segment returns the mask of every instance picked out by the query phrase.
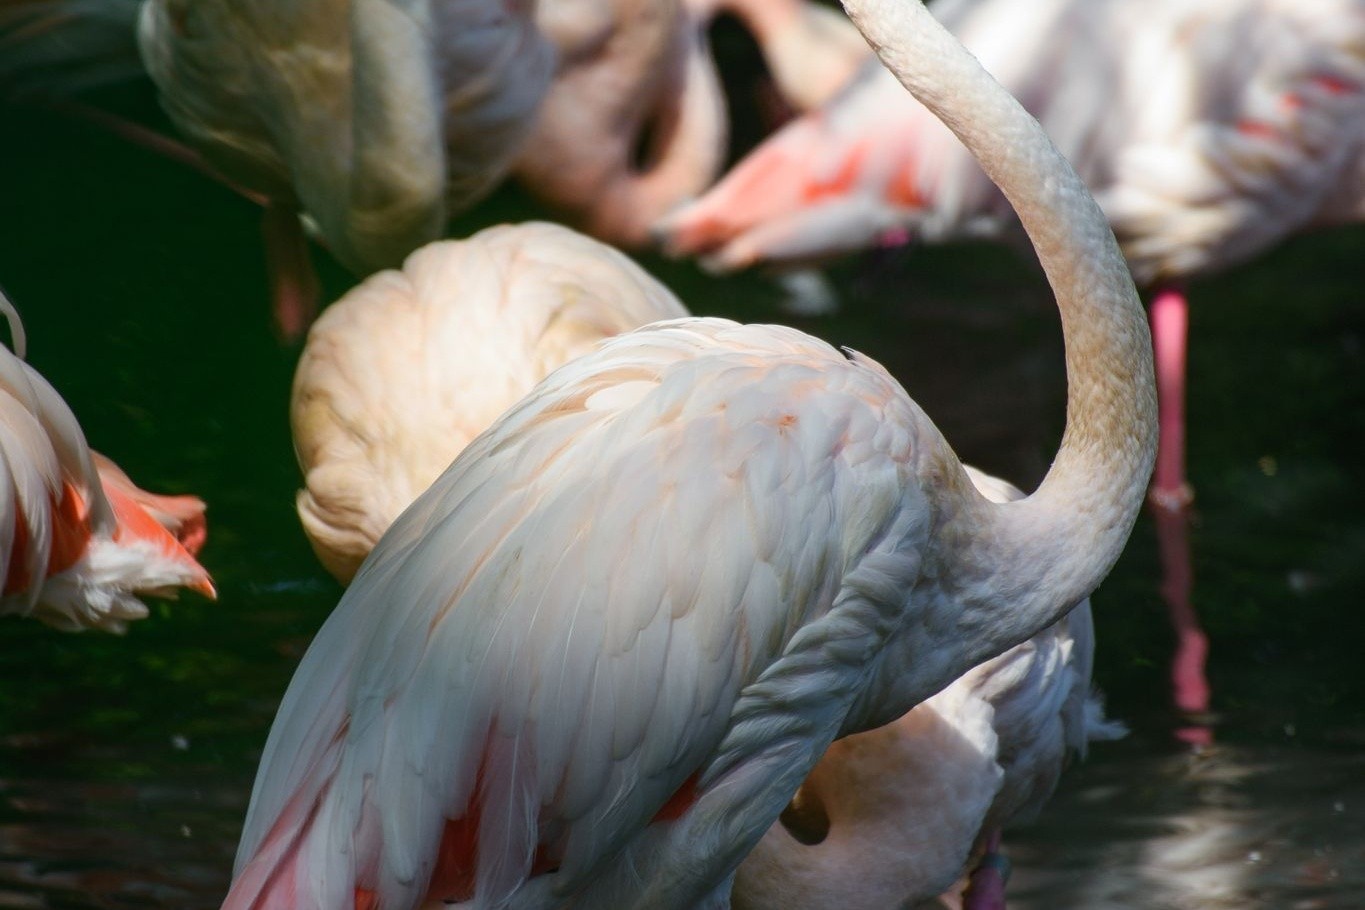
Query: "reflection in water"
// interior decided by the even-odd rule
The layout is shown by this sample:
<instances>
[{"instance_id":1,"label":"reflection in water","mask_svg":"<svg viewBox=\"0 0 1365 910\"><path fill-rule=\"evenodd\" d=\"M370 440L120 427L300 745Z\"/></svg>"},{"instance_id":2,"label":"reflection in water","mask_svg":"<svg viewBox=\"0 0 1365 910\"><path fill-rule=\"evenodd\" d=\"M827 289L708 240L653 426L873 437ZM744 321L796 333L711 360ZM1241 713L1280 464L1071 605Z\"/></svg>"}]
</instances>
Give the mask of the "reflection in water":
<instances>
[{"instance_id":1,"label":"reflection in water","mask_svg":"<svg viewBox=\"0 0 1365 910\"><path fill-rule=\"evenodd\" d=\"M1175 646L1170 661L1174 705L1187 722L1174 731L1177 739L1197 748L1209 747L1213 741L1213 732L1209 722L1211 691L1207 678L1208 637L1200 624L1192 599L1194 581L1189 530L1190 514L1188 505L1172 508L1160 503L1153 503L1152 512L1160 553L1161 575L1159 590L1166 605L1175 636Z\"/></svg>"},{"instance_id":2,"label":"reflection in water","mask_svg":"<svg viewBox=\"0 0 1365 910\"><path fill-rule=\"evenodd\" d=\"M1358 907L1365 890L1365 757L1282 747L1246 748L1218 746L1199 753L1153 758L1134 744L1125 749L1110 749L1076 772L1040 822L1016 840L1010 910L1068 907L1103 910L1135 907L1208 910L1322 910Z\"/></svg>"}]
</instances>

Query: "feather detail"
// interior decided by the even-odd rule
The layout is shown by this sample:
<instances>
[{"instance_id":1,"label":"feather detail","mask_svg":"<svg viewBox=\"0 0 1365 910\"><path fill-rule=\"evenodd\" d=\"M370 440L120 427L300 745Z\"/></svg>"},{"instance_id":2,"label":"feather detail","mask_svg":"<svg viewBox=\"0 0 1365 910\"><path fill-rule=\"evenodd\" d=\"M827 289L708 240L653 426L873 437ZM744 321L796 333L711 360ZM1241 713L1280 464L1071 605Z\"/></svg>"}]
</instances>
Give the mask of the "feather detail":
<instances>
[{"instance_id":1,"label":"feather detail","mask_svg":"<svg viewBox=\"0 0 1365 910\"><path fill-rule=\"evenodd\" d=\"M142 618L148 612L139 595L167 595L181 585L214 597L208 574L176 535L195 548L204 541L203 503L192 497L158 497L138 489L113 463L89 450L73 414L49 384L15 354L0 348L0 613L17 612L71 631L90 627L120 632L128 620ZM12 305L0 295L0 310L9 318L17 347L22 345L23 333Z\"/></svg>"}]
</instances>

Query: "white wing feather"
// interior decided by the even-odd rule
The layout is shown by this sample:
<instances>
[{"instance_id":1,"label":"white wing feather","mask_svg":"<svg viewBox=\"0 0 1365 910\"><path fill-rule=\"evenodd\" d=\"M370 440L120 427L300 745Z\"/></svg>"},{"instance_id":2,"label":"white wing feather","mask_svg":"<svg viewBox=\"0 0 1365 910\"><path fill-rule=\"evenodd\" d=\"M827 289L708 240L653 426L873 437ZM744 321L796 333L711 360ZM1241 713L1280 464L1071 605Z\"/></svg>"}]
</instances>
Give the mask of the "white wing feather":
<instances>
[{"instance_id":1,"label":"white wing feather","mask_svg":"<svg viewBox=\"0 0 1365 910\"><path fill-rule=\"evenodd\" d=\"M664 286L618 251L555 224L533 223L490 228L464 240L432 243L410 256L401 271L387 271L371 277L327 309L311 330L295 376L290 415L296 448L307 486L298 497L299 515L321 559L335 575L346 582L397 515L430 485L464 446L557 366L590 350L599 340L650 322L688 315Z\"/></svg>"},{"instance_id":2,"label":"white wing feather","mask_svg":"<svg viewBox=\"0 0 1365 910\"><path fill-rule=\"evenodd\" d=\"M479 785L479 843L497 844L477 868L477 902L498 905L528 877L537 843L556 854L560 890L571 889L602 867L725 742L740 755L769 732L732 725L740 697L804 627L830 610L851 572L870 558L900 586L918 567L908 540L924 530L898 514L911 475L913 407L889 376L791 330L685 319L622 336L556 372L468 448L384 537L306 656L272 729L238 856L238 877L254 880L252 857L273 852L272 831L289 811L318 813L301 846L315 875L302 907L365 877L386 906L411 906L424 896L444 821L465 815ZM755 692L749 717L762 728L762 705L790 694Z\"/></svg>"}]
</instances>

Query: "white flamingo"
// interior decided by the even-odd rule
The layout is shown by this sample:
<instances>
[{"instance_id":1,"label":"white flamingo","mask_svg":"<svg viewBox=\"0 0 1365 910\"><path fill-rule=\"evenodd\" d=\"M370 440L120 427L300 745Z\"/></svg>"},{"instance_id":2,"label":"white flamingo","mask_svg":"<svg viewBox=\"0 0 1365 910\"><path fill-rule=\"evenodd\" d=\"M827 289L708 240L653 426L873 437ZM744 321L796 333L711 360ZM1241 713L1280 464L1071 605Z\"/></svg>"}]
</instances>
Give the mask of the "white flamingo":
<instances>
[{"instance_id":1,"label":"white flamingo","mask_svg":"<svg viewBox=\"0 0 1365 910\"><path fill-rule=\"evenodd\" d=\"M303 527L325 567L347 584L382 534L469 442L555 368L590 350L597 342L650 322L688 315L668 290L617 250L556 224L532 223L489 228L463 241L439 241L412 253L401 269L375 274L330 306L310 330L295 375L291 406L293 440L306 483L296 502Z\"/></svg>"},{"instance_id":2,"label":"white flamingo","mask_svg":"<svg viewBox=\"0 0 1365 910\"><path fill-rule=\"evenodd\" d=\"M19 74L41 81L51 53L80 74L120 54L109 45L136 32L137 51L171 121L212 170L266 206L265 232L278 319L290 336L305 328L315 309L316 283L300 229L300 214L337 259L361 275L399 263L408 252L442 234L449 213L478 199L506 175L534 123L534 115L551 77L555 53L525 9L495 0L112 0L100 4L69 0L18 4L11 12L20 24L9 32L16 56L38 57ZM174 142L153 136L148 142L179 155Z\"/></svg>"},{"instance_id":3,"label":"white flamingo","mask_svg":"<svg viewBox=\"0 0 1365 910\"><path fill-rule=\"evenodd\" d=\"M1101 212L1034 123L916 3L849 2L858 26L913 92L950 122L1015 202L1057 292L1068 347L1068 425L1056 462L1035 494L1003 505L982 497L932 424L881 367L792 330L706 319L668 321L612 339L553 373L474 441L384 535L304 658L271 729L225 907L416 907L428 898L502 907L600 906L661 908L728 905L733 870L775 820L833 739L890 722L974 666L1052 625L1092 590L1120 552L1141 503L1156 444L1149 338L1142 309Z\"/></svg>"},{"instance_id":4,"label":"white flamingo","mask_svg":"<svg viewBox=\"0 0 1365 910\"><path fill-rule=\"evenodd\" d=\"M314 550L337 579L347 584L382 534L467 444L549 373L607 338L652 322L687 315L671 293L616 250L560 226L534 223L488 229L466 240L433 243L410 256L401 271L379 272L329 307L311 329L296 372L291 410L294 442L306 483L298 498L298 513ZM818 836L775 824L737 873L736 905L750 909L825 907L837 896L849 910L898 906L942 893L968 869L974 848L990 846L1004 823L1033 814L1049 796L1070 753L1082 753L1088 739L1113 736L1119 728L1100 722L1098 705L1087 699L1093 646L1089 602L1082 602L1066 619L968 673L891 725L835 742L800 789L794 815L818 814ZM965 466L976 489L997 503L1023 498L1017 488Z\"/></svg>"},{"instance_id":5,"label":"white flamingo","mask_svg":"<svg viewBox=\"0 0 1365 910\"><path fill-rule=\"evenodd\" d=\"M204 540L203 502L191 496L160 496L139 490L115 464L89 449L74 415L49 383L22 359L25 336L17 313L6 297L0 294L0 313L9 323L15 351L0 346L0 614L28 615L66 631L92 628L121 632L128 622L148 615L139 595L169 596L178 587L187 587L211 598L215 595L209 576L191 555Z\"/></svg>"}]
</instances>

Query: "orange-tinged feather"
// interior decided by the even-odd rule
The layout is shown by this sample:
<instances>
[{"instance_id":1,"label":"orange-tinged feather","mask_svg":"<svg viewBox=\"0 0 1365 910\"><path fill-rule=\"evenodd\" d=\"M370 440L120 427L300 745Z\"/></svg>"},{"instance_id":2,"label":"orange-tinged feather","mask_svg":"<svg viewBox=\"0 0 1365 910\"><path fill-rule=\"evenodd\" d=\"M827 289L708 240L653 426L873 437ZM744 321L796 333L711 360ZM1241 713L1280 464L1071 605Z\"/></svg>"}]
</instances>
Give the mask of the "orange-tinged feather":
<instances>
[{"instance_id":1,"label":"orange-tinged feather","mask_svg":"<svg viewBox=\"0 0 1365 910\"><path fill-rule=\"evenodd\" d=\"M473 897L477 870L477 831L481 813L477 796L468 813L463 818L446 821L439 850L427 894L427 900L466 901Z\"/></svg>"},{"instance_id":2,"label":"orange-tinged feather","mask_svg":"<svg viewBox=\"0 0 1365 910\"><path fill-rule=\"evenodd\" d=\"M52 538L45 578L63 571L79 560L88 545L91 535L83 501L78 492L70 483L64 483L61 501L50 499L50 512L52 519ZM14 515L15 532L10 557L10 572L4 582L3 594L7 595L26 590L33 582L27 569L27 559L30 540L28 528L20 511Z\"/></svg>"},{"instance_id":3,"label":"orange-tinged feather","mask_svg":"<svg viewBox=\"0 0 1365 910\"><path fill-rule=\"evenodd\" d=\"M191 566L198 577L188 587L210 598L216 597L216 592L206 572L186 547L172 534L141 504L117 484L105 484L105 493L113 509L117 524L114 536L116 541L139 540L153 544L168 558Z\"/></svg>"},{"instance_id":4,"label":"orange-tinged feather","mask_svg":"<svg viewBox=\"0 0 1365 910\"><path fill-rule=\"evenodd\" d=\"M814 180L803 189L803 198L807 203L846 193L854 184L869 150L867 143L860 143L855 146L836 172L828 178Z\"/></svg>"},{"instance_id":5,"label":"orange-tinged feather","mask_svg":"<svg viewBox=\"0 0 1365 910\"><path fill-rule=\"evenodd\" d=\"M652 820L654 822L663 822L674 821L682 817L698 799L697 784L699 773L694 772L665 803L656 813Z\"/></svg>"},{"instance_id":6,"label":"orange-tinged feather","mask_svg":"<svg viewBox=\"0 0 1365 910\"><path fill-rule=\"evenodd\" d=\"M907 162L898 168L885 193L887 200L894 204L916 209L925 207L926 201L920 193L917 181L917 169L911 164Z\"/></svg>"}]
</instances>

